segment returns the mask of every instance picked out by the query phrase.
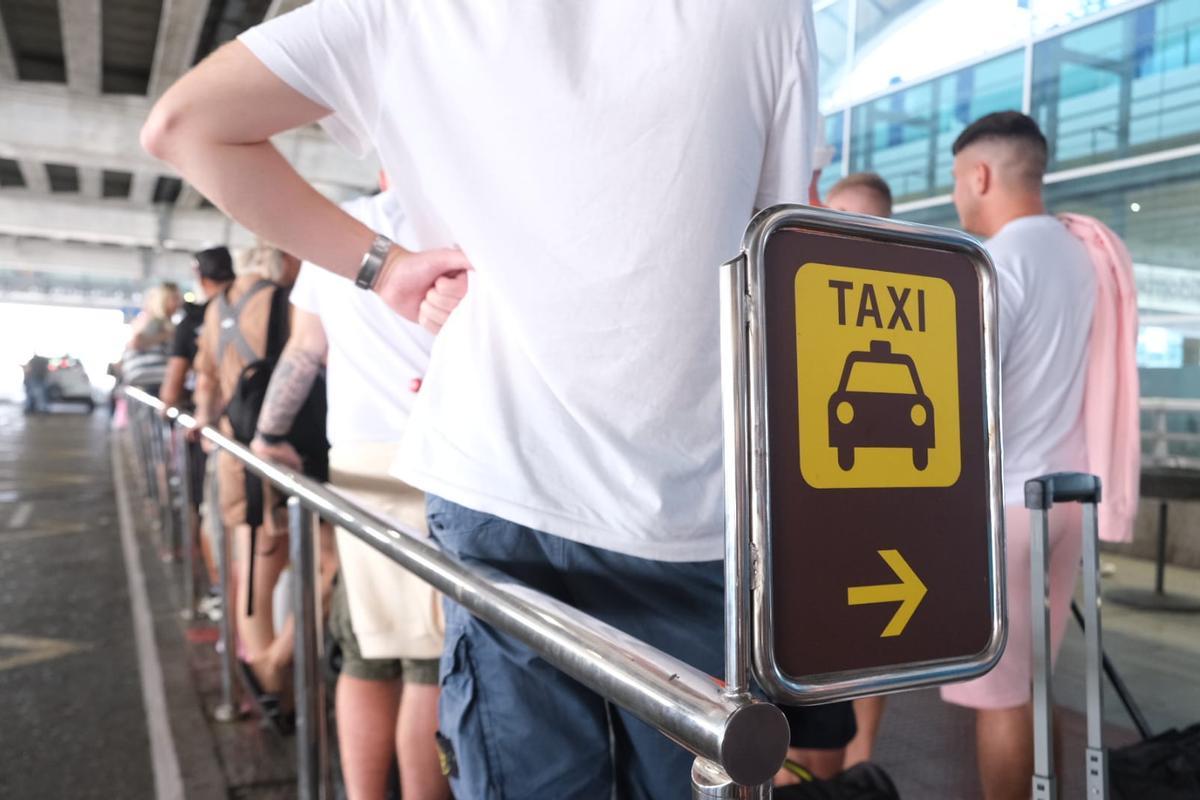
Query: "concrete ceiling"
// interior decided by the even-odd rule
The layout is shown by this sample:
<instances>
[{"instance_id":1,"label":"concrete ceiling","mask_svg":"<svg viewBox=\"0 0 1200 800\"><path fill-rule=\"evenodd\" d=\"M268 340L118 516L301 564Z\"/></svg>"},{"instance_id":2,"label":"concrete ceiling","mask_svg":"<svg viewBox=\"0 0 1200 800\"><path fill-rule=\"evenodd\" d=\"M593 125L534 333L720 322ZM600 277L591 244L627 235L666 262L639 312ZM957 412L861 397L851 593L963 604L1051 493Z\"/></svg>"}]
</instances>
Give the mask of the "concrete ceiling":
<instances>
[{"instance_id":1,"label":"concrete ceiling","mask_svg":"<svg viewBox=\"0 0 1200 800\"><path fill-rule=\"evenodd\" d=\"M42 292L51 303L64 287L75 293L95 283L98 303L125 294L131 297L143 286L159 277L188 281L186 251L222 243L238 246L250 243L252 236L226 219L163 164L147 156L138 145L138 132L154 100L198 60L252 25L300 6L306 0L0 0L0 215L0 297L8 296L13 285L26 295ZM372 189L376 164L351 158L314 127L279 136L275 143L303 175L337 200Z\"/></svg>"}]
</instances>

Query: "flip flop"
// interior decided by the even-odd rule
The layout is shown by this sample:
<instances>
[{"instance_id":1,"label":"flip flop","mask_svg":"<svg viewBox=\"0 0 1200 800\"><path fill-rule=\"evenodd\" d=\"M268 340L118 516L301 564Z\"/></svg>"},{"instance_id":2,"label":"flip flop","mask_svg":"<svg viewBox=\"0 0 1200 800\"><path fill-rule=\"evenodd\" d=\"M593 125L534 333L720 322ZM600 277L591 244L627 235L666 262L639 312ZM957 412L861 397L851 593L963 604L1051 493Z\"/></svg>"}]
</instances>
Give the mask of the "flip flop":
<instances>
[{"instance_id":1,"label":"flip flop","mask_svg":"<svg viewBox=\"0 0 1200 800\"><path fill-rule=\"evenodd\" d=\"M279 696L263 689L250 664L239 658L237 662L242 681L247 691L248 698L263 720L269 724L280 736L288 736L294 731L294 716L282 710Z\"/></svg>"}]
</instances>

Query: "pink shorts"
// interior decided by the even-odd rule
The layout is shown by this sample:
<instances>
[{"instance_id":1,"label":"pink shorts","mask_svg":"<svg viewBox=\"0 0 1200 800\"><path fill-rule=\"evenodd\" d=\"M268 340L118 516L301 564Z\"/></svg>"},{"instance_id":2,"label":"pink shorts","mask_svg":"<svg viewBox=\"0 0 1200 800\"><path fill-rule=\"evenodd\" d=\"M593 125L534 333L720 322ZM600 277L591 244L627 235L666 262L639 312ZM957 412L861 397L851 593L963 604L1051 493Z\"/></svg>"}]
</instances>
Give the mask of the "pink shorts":
<instances>
[{"instance_id":1,"label":"pink shorts","mask_svg":"<svg viewBox=\"0 0 1200 800\"><path fill-rule=\"evenodd\" d=\"M1032 695L1032 627L1030 606L1031 574L1030 511L1020 506L1009 506L1005 508L1008 635L1006 648L999 662L989 673L975 680L943 686L940 691L943 699L954 704L979 709L999 709L1017 707L1030 702ZM1050 517L1050 553L1049 576L1051 592L1051 652L1056 656L1062 641L1079 570L1082 546L1080 507L1076 503L1053 507Z\"/></svg>"}]
</instances>

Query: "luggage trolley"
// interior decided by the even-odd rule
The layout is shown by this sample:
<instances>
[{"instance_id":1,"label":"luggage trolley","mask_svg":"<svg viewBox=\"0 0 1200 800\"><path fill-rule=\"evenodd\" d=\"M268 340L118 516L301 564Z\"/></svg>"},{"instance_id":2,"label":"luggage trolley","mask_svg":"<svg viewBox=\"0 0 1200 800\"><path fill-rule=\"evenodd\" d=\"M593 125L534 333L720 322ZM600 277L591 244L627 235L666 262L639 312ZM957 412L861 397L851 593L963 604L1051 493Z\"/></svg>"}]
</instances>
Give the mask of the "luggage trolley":
<instances>
[{"instance_id":1,"label":"luggage trolley","mask_svg":"<svg viewBox=\"0 0 1200 800\"><path fill-rule=\"evenodd\" d=\"M1053 748L1052 651L1050 629L1049 544L1049 512L1054 503L1077 502L1083 504L1083 608L1081 614L1085 637L1086 663L1086 797L1090 800L1106 800L1109 796L1107 756L1103 744L1103 699L1101 665L1103 655L1101 634L1098 529L1097 507L1101 499L1101 483L1099 477L1083 473L1058 473L1031 479L1025 483L1025 504L1032 514L1031 541L1031 608L1033 663L1034 759L1033 800L1057 800L1058 794Z\"/></svg>"}]
</instances>

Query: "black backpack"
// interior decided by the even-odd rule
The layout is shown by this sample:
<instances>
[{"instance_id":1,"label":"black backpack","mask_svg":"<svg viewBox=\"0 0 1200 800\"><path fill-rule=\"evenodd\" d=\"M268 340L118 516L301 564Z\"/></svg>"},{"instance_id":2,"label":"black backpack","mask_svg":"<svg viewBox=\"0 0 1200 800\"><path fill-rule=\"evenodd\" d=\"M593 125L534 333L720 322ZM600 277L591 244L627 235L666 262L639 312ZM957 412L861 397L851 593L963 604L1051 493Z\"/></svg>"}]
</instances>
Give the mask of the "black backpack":
<instances>
[{"instance_id":1,"label":"black backpack","mask_svg":"<svg viewBox=\"0 0 1200 800\"><path fill-rule=\"evenodd\" d=\"M789 798L793 800L899 800L899 795L895 786L885 771L876 764L865 762L855 765L830 780L822 780L809 777L801 783L775 788L773 797L780 799Z\"/></svg>"},{"instance_id":2,"label":"black backpack","mask_svg":"<svg viewBox=\"0 0 1200 800\"><path fill-rule=\"evenodd\" d=\"M223 412L231 424L235 440L247 445L255 436L258 419L272 374L289 337L289 290L264 279L252 285L236 303L230 304L225 292L217 297L219 325L219 352L223 353L228 346L237 347L246 363ZM322 482L328 479L328 443L326 437L326 422L327 408L324 376L318 376L306 400L298 412L286 437L304 461L304 474ZM260 291L274 287L269 313L266 352L261 358L251 348L237 325L237 319L248 300ZM262 523L260 517L246 520L251 525Z\"/></svg>"}]
</instances>

